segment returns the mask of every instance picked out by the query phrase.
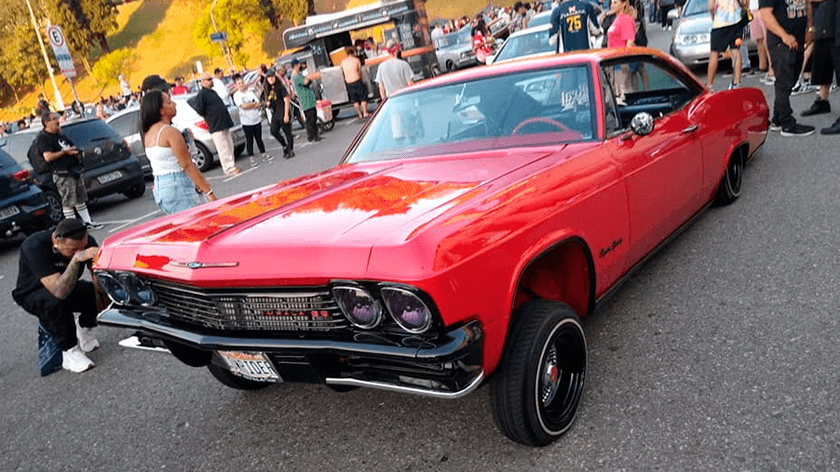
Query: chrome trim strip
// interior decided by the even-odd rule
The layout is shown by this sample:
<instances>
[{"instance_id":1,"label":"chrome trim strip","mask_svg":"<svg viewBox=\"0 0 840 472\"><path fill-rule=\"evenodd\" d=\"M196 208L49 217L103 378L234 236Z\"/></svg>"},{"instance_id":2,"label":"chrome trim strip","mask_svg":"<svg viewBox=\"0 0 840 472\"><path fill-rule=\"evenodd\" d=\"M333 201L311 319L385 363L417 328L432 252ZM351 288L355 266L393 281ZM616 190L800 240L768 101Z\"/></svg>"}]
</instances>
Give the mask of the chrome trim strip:
<instances>
[{"instance_id":1,"label":"chrome trim strip","mask_svg":"<svg viewBox=\"0 0 840 472\"><path fill-rule=\"evenodd\" d=\"M135 336L131 336L122 340L118 344L123 347L149 351L158 352L169 354L172 354L168 349L161 347L153 347L142 345L139 339Z\"/></svg>"},{"instance_id":2,"label":"chrome trim strip","mask_svg":"<svg viewBox=\"0 0 840 472\"><path fill-rule=\"evenodd\" d=\"M484 378L484 371L482 370L474 380L462 390L454 392L446 392L430 390L414 387L409 387L381 382L367 381L349 378L325 378L327 384L361 387L372 388L389 391L397 392L443 399L455 399L462 398L476 389L480 385Z\"/></svg>"}]
</instances>

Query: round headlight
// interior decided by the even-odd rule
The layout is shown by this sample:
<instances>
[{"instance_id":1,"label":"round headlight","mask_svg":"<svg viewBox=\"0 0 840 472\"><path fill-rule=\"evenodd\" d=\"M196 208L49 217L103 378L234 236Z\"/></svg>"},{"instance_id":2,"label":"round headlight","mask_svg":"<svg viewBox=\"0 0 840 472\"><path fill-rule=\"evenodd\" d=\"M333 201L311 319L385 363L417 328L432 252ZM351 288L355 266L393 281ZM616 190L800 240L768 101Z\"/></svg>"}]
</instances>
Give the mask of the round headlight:
<instances>
[{"instance_id":1,"label":"round headlight","mask_svg":"<svg viewBox=\"0 0 840 472\"><path fill-rule=\"evenodd\" d=\"M396 287L385 287L380 289L380 293L389 312L394 319L402 328L411 333L418 334L425 332L431 327L432 321L432 315L430 310L426 304L415 294L408 290Z\"/></svg>"},{"instance_id":2,"label":"round headlight","mask_svg":"<svg viewBox=\"0 0 840 472\"><path fill-rule=\"evenodd\" d=\"M112 274L107 272L99 272L96 274L100 286L103 290L113 302L119 305L126 305L130 303L131 297L131 293L124 283Z\"/></svg>"},{"instance_id":3,"label":"round headlight","mask_svg":"<svg viewBox=\"0 0 840 472\"><path fill-rule=\"evenodd\" d=\"M156 297L154 293L146 283L138 277L133 274L127 273L123 273L120 278L123 283L129 291L133 300L143 306L152 306L156 301Z\"/></svg>"},{"instance_id":4,"label":"round headlight","mask_svg":"<svg viewBox=\"0 0 840 472\"><path fill-rule=\"evenodd\" d=\"M369 293L362 289L357 287L333 287L332 292L333 296L341 310L351 323L356 326L363 329L370 329L376 327L380 322L382 318L382 309L380 303L372 297Z\"/></svg>"}]
</instances>

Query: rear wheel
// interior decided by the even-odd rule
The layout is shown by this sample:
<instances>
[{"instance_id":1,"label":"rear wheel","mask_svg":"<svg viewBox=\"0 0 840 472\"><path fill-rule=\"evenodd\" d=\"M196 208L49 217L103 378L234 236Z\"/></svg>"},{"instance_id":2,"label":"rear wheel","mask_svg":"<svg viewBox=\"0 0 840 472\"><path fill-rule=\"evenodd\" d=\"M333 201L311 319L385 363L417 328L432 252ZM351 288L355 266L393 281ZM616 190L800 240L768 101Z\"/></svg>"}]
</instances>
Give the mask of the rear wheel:
<instances>
[{"instance_id":1,"label":"rear wheel","mask_svg":"<svg viewBox=\"0 0 840 472\"><path fill-rule=\"evenodd\" d=\"M192 155L193 160L196 165L202 172L207 171L212 167L213 161L213 155L207 147L203 143L196 141L195 143L197 152Z\"/></svg>"},{"instance_id":2,"label":"rear wheel","mask_svg":"<svg viewBox=\"0 0 840 472\"><path fill-rule=\"evenodd\" d=\"M132 199L138 198L144 195L146 189L145 182L140 183L136 184L123 193L127 198Z\"/></svg>"},{"instance_id":3,"label":"rear wheel","mask_svg":"<svg viewBox=\"0 0 840 472\"><path fill-rule=\"evenodd\" d=\"M730 157L723 177L721 181L717 192L715 196L715 204L720 205L727 205L732 203L740 196L744 170L744 157L742 152L736 151Z\"/></svg>"},{"instance_id":4,"label":"rear wheel","mask_svg":"<svg viewBox=\"0 0 840 472\"><path fill-rule=\"evenodd\" d=\"M49 190L44 190L43 195L44 199L48 205L49 218L53 224L57 223L63 219L62 201L56 192Z\"/></svg>"},{"instance_id":5,"label":"rear wheel","mask_svg":"<svg viewBox=\"0 0 840 472\"><path fill-rule=\"evenodd\" d=\"M516 315L517 320L498 370L494 375L490 384L491 399L494 418L501 431L513 441L530 446L543 446L552 442L569 429L575 417L584 386L587 359L585 336L576 314L567 304L546 300L532 300L521 307Z\"/></svg>"},{"instance_id":6,"label":"rear wheel","mask_svg":"<svg viewBox=\"0 0 840 472\"><path fill-rule=\"evenodd\" d=\"M272 384L268 382L259 382L250 380L234 375L229 370L212 363L206 366L210 373L219 381L223 384L234 389L245 390L259 390L267 387Z\"/></svg>"}]
</instances>

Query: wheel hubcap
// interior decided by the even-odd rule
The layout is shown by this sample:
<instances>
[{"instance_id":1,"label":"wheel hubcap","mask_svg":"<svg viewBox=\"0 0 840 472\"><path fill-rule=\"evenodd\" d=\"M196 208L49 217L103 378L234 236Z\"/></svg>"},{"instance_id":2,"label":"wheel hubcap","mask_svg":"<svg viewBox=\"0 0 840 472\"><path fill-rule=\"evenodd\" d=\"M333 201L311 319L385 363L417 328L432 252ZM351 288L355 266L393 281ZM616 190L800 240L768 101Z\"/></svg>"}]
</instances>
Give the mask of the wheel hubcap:
<instances>
[{"instance_id":1,"label":"wheel hubcap","mask_svg":"<svg viewBox=\"0 0 840 472\"><path fill-rule=\"evenodd\" d=\"M557 351L556 346L552 346L547 355L542 369L541 394L541 399L543 406L548 405L554 400L560 385L561 371L557 364Z\"/></svg>"}]
</instances>

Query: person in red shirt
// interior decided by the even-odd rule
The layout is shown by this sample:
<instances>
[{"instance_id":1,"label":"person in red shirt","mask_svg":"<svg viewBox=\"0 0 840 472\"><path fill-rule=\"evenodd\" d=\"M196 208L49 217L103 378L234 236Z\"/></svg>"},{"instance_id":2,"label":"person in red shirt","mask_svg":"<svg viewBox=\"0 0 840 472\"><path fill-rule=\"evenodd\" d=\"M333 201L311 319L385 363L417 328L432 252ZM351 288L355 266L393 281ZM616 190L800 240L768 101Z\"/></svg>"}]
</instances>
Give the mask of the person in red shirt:
<instances>
[{"instance_id":1,"label":"person in red shirt","mask_svg":"<svg viewBox=\"0 0 840 472\"><path fill-rule=\"evenodd\" d=\"M170 91L172 95L186 94L190 91L184 84L184 78L180 76L175 78L175 84Z\"/></svg>"}]
</instances>

